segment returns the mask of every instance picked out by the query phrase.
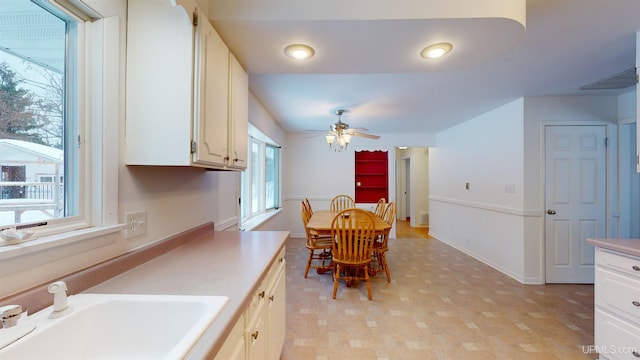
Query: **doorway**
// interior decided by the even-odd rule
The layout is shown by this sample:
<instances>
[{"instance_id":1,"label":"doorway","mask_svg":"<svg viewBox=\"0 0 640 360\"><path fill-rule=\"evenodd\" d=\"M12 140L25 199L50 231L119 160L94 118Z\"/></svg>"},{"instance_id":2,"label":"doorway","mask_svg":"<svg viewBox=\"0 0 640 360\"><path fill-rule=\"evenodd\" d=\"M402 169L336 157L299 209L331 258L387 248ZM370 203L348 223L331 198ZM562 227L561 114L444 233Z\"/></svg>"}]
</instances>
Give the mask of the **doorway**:
<instances>
[{"instance_id":1,"label":"doorway","mask_svg":"<svg viewBox=\"0 0 640 360\"><path fill-rule=\"evenodd\" d=\"M411 172L411 161L409 157L404 160L405 169L404 174L405 172L404 196L404 220L410 222L411 218L411 182L410 184L411 178L410 174Z\"/></svg>"},{"instance_id":2,"label":"doorway","mask_svg":"<svg viewBox=\"0 0 640 360\"><path fill-rule=\"evenodd\" d=\"M412 227L423 228L428 228L429 215L428 170L429 165L428 158L428 147L409 147L407 148L396 148L395 155L395 170L396 188L395 192L396 204L396 219L408 222Z\"/></svg>"},{"instance_id":3,"label":"doorway","mask_svg":"<svg viewBox=\"0 0 640 360\"><path fill-rule=\"evenodd\" d=\"M544 139L545 157L545 261L546 283L594 283L594 247L586 242L586 238L601 238L605 236L606 196L606 127L602 125L588 125L568 126L550 125L545 127Z\"/></svg>"}]
</instances>

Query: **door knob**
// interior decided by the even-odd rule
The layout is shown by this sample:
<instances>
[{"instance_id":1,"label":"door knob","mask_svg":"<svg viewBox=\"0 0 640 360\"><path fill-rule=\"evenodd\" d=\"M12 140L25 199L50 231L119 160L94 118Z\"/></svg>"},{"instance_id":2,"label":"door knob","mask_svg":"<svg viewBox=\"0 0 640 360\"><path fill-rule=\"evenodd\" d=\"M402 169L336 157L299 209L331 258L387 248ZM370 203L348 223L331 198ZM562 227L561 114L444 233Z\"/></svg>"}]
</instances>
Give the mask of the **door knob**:
<instances>
[{"instance_id":1,"label":"door knob","mask_svg":"<svg viewBox=\"0 0 640 360\"><path fill-rule=\"evenodd\" d=\"M556 211L551 209L548 209L547 212L547 214L551 215L555 215L556 213Z\"/></svg>"}]
</instances>

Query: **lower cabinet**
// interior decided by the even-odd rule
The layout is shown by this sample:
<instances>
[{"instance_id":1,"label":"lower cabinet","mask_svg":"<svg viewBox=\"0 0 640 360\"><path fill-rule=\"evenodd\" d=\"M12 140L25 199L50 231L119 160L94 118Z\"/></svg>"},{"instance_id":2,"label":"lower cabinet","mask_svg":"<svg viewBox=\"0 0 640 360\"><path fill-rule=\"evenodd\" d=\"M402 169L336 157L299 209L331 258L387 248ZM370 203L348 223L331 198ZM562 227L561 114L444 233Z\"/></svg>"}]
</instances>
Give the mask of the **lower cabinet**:
<instances>
[{"instance_id":1,"label":"lower cabinet","mask_svg":"<svg viewBox=\"0 0 640 360\"><path fill-rule=\"evenodd\" d=\"M243 360L247 359L246 352L246 348L244 336L244 319L242 316L236 323L225 341L225 342L216 355L215 360Z\"/></svg>"},{"instance_id":2,"label":"lower cabinet","mask_svg":"<svg viewBox=\"0 0 640 360\"><path fill-rule=\"evenodd\" d=\"M215 360L239 359L248 360L276 360L280 358L285 338L286 324L285 320L286 312L286 293L285 250L284 247L267 272L264 280L253 295L247 308L235 325L217 354Z\"/></svg>"},{"instance_id":3,"label":"lower cabinet","mask_svg":"<svg viewBox=\"0 0 640 360\"><path fill-rule=\"evenodd\" d=\"M286 279L283 265L281 270L275 274L272 288L267 299L267 314L268 334L267 359L279 359L281 354L285 338L286 320Z\"/></svg>"},{"instance_id":4,"label":"lower cabinet","mask_svg":"<svg viewBox=\"0 0 640 360\"><path fill-rule=\"evenodd\" d=\"M640 359L640 258L597 248L596 252L595 289L595 305L594 330L595 346L600 355L600 359Z\"/></svg>"}]
</instances>

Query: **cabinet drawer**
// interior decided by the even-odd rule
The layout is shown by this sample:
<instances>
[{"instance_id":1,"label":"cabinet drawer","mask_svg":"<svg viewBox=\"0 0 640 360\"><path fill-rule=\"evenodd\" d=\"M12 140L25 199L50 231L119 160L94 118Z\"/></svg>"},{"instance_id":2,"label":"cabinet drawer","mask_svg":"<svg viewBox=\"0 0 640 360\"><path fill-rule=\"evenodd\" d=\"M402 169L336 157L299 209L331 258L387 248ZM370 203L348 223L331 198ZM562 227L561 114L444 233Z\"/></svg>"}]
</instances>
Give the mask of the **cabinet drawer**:
<instances>
[{"instance_id":1,"label":"cabinet drawer","mask_svg":"<svg viewBox=\"0 0 640 360\"><path fill-rule=\"evenodd\" d=\"M640 326L640 282L631 277L622 275L618 273L597 266L595 276L595 301L596 305L615 313L628 320L634 322Z\"/></svg>"},{"instance_id":2,"label":"cabinet drawer","mask_svg":"<svg viewBox=\"0 0 640 360\"><path fill-rule=\"evenodd\" d=\"M606 313L600 309L595 309L595 340L596 350L602 355L608 359L623 359L636 360L640 359L640 327L631 325L611 315Z\"/></svg>"},{"instance_id":3,"label":"cabinet drawer","mask_svg":"<svg viewBox=\"0 0 640 360\"><path fill-rule=\"evenodd\" d=\"M285 263L285 247L279 252L279 253L270 267L265 278L265 288L269 289L272 285L276 279L278 273L279 275L279 270L284 267Z\"/></svg>"},{"instance_id":4,"label":"cabinet drawer","mask_svg":"<svg viewBox=\"0 0 640 360\"><path fill-rule=\"evenodd\" d=\"M269 267L265 276L265 277L256 291L252 297L251 301L247 310L247 316L250 318L254 316L257 307L264 303L267 296L266 291L272 287L272 282L276 279L276 275L280 272L277 270L284 268L285 262L284 258L285 254L285 248L284 246L274 261Z\"/></svg>"},{"instance_id":5,"label":"cabinet drawer","mask_svg":"<svg viewBox=\"0 0 640 360\"><path fill-rule=\"evenodd\" d=\"M246 316L246 323L248 323L257 311L258 308L264 303L266 295L266 288L267 282L265 278L259 286L252 296L248 307L245 314Z\"/></svg>"},{"instance_id":6,"label":"cabinet drawer","mask_svg":"<svg viewBox=\"0 0 640 360\"><path fill-rule=\"evenodd\" d=\"M614 253L605 250L599 249L596 252L595 260L597 265L605 266L618 271L628 274L637 279L640 280L640 258Z\"/></svg>"}]
</instances>

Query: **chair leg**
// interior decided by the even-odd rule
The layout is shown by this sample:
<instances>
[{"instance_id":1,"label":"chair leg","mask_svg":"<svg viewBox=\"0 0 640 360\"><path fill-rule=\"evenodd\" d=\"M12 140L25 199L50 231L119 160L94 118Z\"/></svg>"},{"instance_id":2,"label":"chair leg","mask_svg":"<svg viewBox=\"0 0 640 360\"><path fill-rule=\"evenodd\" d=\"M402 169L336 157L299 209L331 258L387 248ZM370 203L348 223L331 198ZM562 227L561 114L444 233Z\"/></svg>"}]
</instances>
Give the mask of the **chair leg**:
<instances>
[{"instance_id":1,"label":"chair leg","mask_svg":"<svg viewBox=\"0 0 640 360\"><path fill-rule=\"evenodd\" d=\"M382 268L383 268L386 274L388 282L390 283L391 279L390 277L390 273L386 258L386 256L384 252L383 252L379 254L380 258L380 263L382 264Z\"/></svg>"},{"instance_id":2,"label":"chair leg","mask_svg":"<svg viewBox=\"0 0 640 360\"><path fill-rule=\"evenodd\" d=\"M333 275L334 277L333 297L333 299L336 299L337 292L339 279L340 275L340 265L338 264L335 265L335 270Z\"/></svg>"},{"instance_id":3,"label":"chair leg","mask_svg":"<svg viewBox=\"0 0 640 360\"><path fill-rule=\"evenodd\" d=\"M310 269L311 264L314 252L314 250L309 250L309 254L307 263L304 275L304 278L307 278L309 269Z\"/></svg>"},{"instance_id":4,"label":"chair leg","mask_svg":"<svg viewBox=\"0 0 640 360\"><path fill-rule=\"evenodd\" d=\"M368 270L368 266L365 266L364 271L364 276L366 284L368 295L368 299L371 300L372 300L372 294L371 287L369 279Z\"/></svg>"}]
</instances>

